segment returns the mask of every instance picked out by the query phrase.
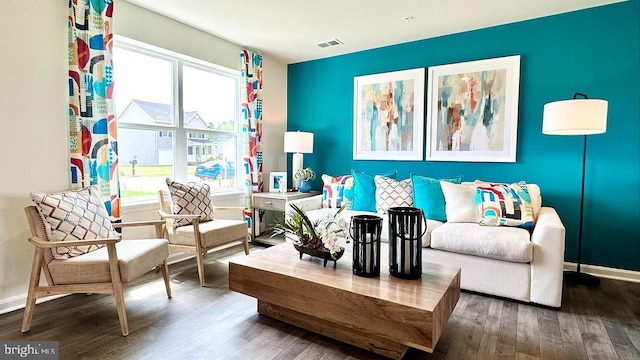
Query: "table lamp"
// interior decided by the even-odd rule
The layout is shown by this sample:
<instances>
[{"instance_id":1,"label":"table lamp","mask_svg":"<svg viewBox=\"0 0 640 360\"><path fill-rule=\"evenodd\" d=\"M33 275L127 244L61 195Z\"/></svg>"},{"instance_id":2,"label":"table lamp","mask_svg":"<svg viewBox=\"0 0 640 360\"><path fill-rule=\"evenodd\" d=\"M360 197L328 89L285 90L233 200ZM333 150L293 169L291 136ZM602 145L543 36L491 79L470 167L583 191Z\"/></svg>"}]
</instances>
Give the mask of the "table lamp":
<instances>
[{"instance_id":1,"label":"table lamp","mask_svg":"<svg viewBox=\"0 0 640 360\"><path fill-rule=\"evenodd\" d=\"M292 172L293 188L298 190L299 180L295 180L295 175L297 171L303 168L303 153L313 153L313 142L314 134L309 132L289 131L284 133L284 151L288 153L293 153L292 164Z\"/></svg>"},{"instance_id":2,"label":"table lamp","mask_svg":"<svg viewBox=\"0 0 640 360\"><path fill-rule=\"evenodd\" d=\"M565 278L568 282L592 286L599 286L600 279L592 275L581 272L581 257L583 226L584 196L587 139L587 135L606 133L608 102L604 100L590 99L585 94L575 93L573 99L553 102L544 104L542 134L557 135L584 135L583 145L581 194L577 262L577 268L575 272L565 272Z\"/></svg>"}]
</instances>

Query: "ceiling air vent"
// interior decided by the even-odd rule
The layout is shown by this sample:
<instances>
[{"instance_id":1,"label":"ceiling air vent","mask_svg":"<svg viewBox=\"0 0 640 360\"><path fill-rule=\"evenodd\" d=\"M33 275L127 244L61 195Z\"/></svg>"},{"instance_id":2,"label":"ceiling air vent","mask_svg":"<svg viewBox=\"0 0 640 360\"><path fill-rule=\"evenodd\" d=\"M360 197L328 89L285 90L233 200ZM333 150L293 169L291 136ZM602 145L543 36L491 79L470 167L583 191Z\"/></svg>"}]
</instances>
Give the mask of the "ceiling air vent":
<instances>
[{"instance_id":1,"label":"ceiling air vent","mask_svg":"<svg viewBox=\"0 0 640 360\"><path fill-rule=\"evenodd\" d=\"M324 48L338 45L343 44L340 40L336 39L331 39L333 40L330 40L318 43L316 45L321 48Z\"/></svg>"}]
</instances>

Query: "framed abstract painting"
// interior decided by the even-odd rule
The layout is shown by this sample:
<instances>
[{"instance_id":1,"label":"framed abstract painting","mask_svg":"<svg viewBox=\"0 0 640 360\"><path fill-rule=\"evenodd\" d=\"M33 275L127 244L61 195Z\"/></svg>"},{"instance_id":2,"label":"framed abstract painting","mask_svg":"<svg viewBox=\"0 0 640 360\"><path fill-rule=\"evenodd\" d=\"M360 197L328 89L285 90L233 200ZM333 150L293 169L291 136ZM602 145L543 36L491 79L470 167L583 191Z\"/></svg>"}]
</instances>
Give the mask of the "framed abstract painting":
<instances>
[{"instance_id":1,"label":"framed abstract painting","mask_svg":"<svg viewBox=\"0 0 640 360\"><path fill-rule=\"evenodd\" d=\"M353 160L423 160L424 110L424 102L425 68L412 69L364 76L354 77L354 85Z\"/></svg>"},{"instance_id":2,"label":"framed abstract painting","mask_svg":"<svg viewBox=\"0 0 640 360\"><path fill-rule=\"evenodd\" d=\"M429 67L427 92L429 97L427 103L427 161L496 162L516 162L516 152L520 66L520 55Z\"/></svg>"}]
</instances>

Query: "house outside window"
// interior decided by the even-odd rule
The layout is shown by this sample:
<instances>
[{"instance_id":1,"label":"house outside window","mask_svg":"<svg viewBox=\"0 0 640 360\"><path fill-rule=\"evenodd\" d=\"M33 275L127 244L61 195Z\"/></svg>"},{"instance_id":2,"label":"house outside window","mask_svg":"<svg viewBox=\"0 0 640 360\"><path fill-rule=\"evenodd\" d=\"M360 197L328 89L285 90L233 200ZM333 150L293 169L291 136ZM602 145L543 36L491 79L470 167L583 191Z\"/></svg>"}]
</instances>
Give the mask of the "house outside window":
<instances>
[{"instance_id":1,"label":"house outside window","mask_svg":"<svg viewBox=\"0 0 640 360\"><path fill-rule=\"evenodd\" d=\"M118 36L114 46L115 109L118 122L118 145L121 195L125 204L137 201L156 200L157 191L166 187L165 179L169 177L178 181L206 181L214 192L239 190L241 185L240 100L240 72L229 69Z\"/></svg>"}]
</instances>

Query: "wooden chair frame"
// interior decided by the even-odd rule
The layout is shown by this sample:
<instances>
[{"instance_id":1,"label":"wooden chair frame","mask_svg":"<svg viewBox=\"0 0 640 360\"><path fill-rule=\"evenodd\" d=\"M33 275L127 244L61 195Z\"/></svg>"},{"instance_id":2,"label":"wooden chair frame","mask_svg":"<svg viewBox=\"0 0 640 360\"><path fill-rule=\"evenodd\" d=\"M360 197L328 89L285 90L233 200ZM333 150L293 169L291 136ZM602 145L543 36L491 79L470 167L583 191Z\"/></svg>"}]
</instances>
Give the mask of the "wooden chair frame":
<instances>
[{"instance_id":1,"label":"wooden chair frame","mask_svg":"<svg viewBox=\"0 0 640 360\"><path fill-rule=\"evenodd\" d=\"M199 279L201 286L205 286L205 282L204 259L208 251L226 245L226 244L217 245L210 247L204 247L201 242L200 221L200 214L171 214L165 210L172 209L172 200L169 191L165 190L160 190L158 194L161 208L158 212L161 218L165 221L162 227L162 233L169 241L169 247L178 251L193 255L196 259ZM168 228L173 226L173 220L187 219L191 220L194 231L194 238L195 246L176 244L172 244L168 234ZM242 207L230 207L214 206L214 211L221 210L241 211L243 216L246 208ZM227 243L231 243L235 241L242 242L245 254L249 255L249 246L246 235L243 239L236 239Z\"/></svg>"},{"instance_id":2,"label":"wooden chair frame","mask_svg":"<svg viewBox=\"0 0 640 360\"><path fill-rule=\"evenodd\" d=\"M123 336L127 336L129 332L124 297L123 284L120 273L116 245L121 239L117 238L71 241L47 241L38 237L37 224L43 220L34 218L37 213L29 209L35 206L29 206L25 208L32 235L28 240L35 246L26 304L21 332L26 332L30 330L34 307L38 298L55 295L77 293L90 293L113 294L115 299L117 311ZM102 245L106 245L108 253L111 282L56 285L48 268L45 251L60 246ZM157 220L124 223L113 223L114 228L155 225L156 237L162 238L162 228L165 221ZM162 272L167 295L171 299L171 291L167 260L155 267ZM48 285L40 286L41 273L44 273Z\"/></svg>"}]
</instances>

